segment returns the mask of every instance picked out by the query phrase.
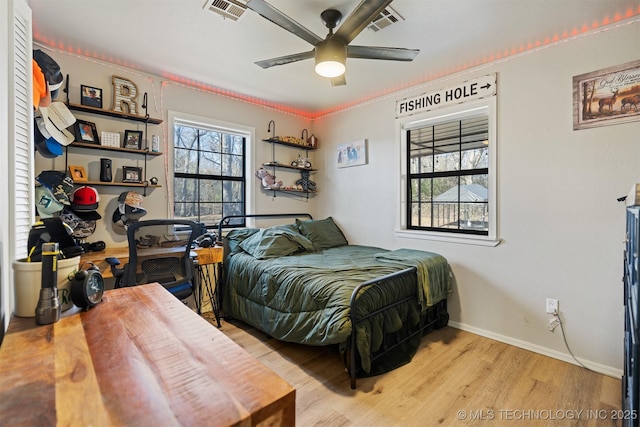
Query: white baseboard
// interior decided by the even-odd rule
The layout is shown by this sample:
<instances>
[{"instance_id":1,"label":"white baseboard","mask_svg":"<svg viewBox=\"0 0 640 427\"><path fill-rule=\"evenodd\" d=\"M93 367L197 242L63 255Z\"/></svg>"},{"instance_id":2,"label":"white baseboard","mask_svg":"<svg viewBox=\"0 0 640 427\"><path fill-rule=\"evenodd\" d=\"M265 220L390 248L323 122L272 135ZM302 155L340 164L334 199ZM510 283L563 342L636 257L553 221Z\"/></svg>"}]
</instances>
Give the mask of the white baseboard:
<instances>
[{"instance_id":1,"label":"white baseboard","mask_svg":"<svg viewBox=\"0 0 640 427\"><path fill-rule=\"evenodd\" d=\"M468 325L450 320L448 326L498 341L521 348L556 359L576 365L580 365L571 356L571 355L527 342ZM579 362L592 370L601 374L620 379L623 374L622 370L595 362L578 358Z\"/></svg>"}]
</instances>

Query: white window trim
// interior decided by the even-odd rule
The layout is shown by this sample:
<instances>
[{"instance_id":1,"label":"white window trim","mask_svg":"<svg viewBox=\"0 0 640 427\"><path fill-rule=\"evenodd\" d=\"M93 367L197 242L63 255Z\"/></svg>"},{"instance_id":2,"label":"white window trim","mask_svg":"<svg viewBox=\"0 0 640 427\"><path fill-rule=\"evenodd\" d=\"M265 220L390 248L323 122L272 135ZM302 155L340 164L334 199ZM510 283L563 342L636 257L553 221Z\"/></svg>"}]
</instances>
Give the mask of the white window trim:
<instances>
[{"instance_id":1,"label":"white window trim","mask_svg":"<svg viewBox=\"0 0 640 427\"><path fill-rule=\"evenodd\" d=\"M497 246L502 240L498 237L497 184L497 119L496 96L469 102L447 108L440 109L397 119L395 124L397 137L399 141L398 147L397 178L398 197L395 233L397 238L406 238L488 246ZM428 126L432 123L447 120L458 120L468 116L475 115L485 109L489 117L488 127L489 143L489 210L491 214L489 220L489 234L486 236L415 230L407 229L405 212L408 207L406 190L407 172L406 163L407 131L415 128Z\"/></svg>"},{"instance_id":2,"label":"white window trim","mask_svg":"<svg viewBox=\"0 0 640 427\"><path fill-rule=\"evenodd\" d=\"M253 179L249 179L253 173L252 171L253 159L255 155L255 128L238 124L214 119L207 117L178 112L169 110L168 113L168 126L167 133L171 145L166 153L171 157L166 164L171 165L166 172L169 177L167 184L168 190L172 195L166 199L170 205L169 210L170 214L173 215L172 202L173 198L174 164L173 165L174 157L173 152L175 144L173 139L174 137L174 128L176 123L184 125L191 125L199 127L209 127L213 130L232 133L241 135L246 138L245 167L245 183L246 195L245 204L246 212L250 213L254 211L255 201L255 184Z\"/></svg>"}]
</instances>

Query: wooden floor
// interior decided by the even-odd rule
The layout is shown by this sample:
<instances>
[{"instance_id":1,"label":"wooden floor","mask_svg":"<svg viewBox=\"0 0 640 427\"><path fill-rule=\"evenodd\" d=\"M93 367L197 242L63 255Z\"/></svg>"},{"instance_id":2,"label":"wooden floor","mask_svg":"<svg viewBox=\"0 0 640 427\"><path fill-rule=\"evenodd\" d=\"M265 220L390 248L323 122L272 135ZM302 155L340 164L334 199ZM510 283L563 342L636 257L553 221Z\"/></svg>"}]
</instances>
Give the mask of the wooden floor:
<instances>
[{"instance_id":1,"label":"wooden floor","mask_svg":"<svg viewBox=\"0 0 640 427\"><path fill-rule=\"evenodd\" d=\"M473 334L448 327L433 332L424 338L417 354L409 364L383 375L358 380L357 389L352 390L338 354L334 350L280 342L240 322L223 321L221 330L251 354L296 388L296 417L298 426L523 426L620 426L621 380L592 372L580 367Z\"/></svg>"}]
</instances>

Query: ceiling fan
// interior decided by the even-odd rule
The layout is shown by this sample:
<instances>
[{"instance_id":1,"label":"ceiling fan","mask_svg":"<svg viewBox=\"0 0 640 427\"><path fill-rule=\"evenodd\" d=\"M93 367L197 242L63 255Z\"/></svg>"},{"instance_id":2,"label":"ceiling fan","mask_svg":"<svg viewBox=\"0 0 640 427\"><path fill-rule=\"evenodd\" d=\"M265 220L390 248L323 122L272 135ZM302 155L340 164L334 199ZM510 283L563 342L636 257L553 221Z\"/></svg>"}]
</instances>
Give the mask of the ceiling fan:
<instances>
[{"instance_id":1,"label":"ceiling fan","mask_svg":"<svg viewBox=\"0 0 640 427\"><path fill-rule=\"evenodd\" d=\"M354 58L401 61L412 61L419 52L419 49L409 49L399 48L349 45L349 43L363 30L390 4L393 0L362 0L352 13L334 33L334 29L341 22L342 14L336 9L327 9L321 13L321 19L329 31L328 35L323 39L275 8L264 0L249 0L245 6L272 22L315 46L313 50L255 62L263 69L307 59L315 58L315 71L321 76L331 78L332 86L345 85L346 81L344 75L346 68L346 58Z\"/></svg>"}]
</instances>

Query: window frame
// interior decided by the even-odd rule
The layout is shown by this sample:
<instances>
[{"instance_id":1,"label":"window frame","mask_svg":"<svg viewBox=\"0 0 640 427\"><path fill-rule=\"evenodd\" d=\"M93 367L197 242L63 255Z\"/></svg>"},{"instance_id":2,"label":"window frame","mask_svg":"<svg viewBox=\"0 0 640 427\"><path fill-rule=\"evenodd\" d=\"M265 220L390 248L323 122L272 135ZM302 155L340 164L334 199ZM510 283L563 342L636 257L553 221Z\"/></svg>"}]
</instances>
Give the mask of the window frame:
<instances>
[{"instance_id":1,"label":"window frame","mask_svg":"<svg viewBox=\"0 0 640 427\"><path fill-rule=\"evenodd\" d=\"M168 206L170 218L174 218L174 208L175 148L174 133L175 125L191 126L220 132L236 134L245 138L244 181L245 195L245 213L249 213L253 212L255 204L255 180L249 179L252 175L251 170L251 166L253 162L255 147L255 128L235 123L228 122L212 118L174 111L168 111L168 131L170 146L167 155L171 157L167 161L169 166L167 171L168 177L168 192L170 192L168 199ZM213 224L208 224L209 228L213 227Z\"/></svg>"},{"instance_id":2,"label":"window frame","mask_svg":"<svg viewBox=\"0 0 640 427\"><path fill-rule=\"evenodd\" d=\"M453 106L434 110L410 116L400 118L396 120L396 136L398 140L399 160L398 164L399 170L397 175L398 179L397 188L399 189L397 218L396 223L396 237L490 246L497 246L501 241L498 236L497 185L497 119L496 96L489 97ZM461 233L458 231L409 229L407 222L407 211L411 206L408 182L409 178L407 167L407 132L410 130L434 125L441 122L456 121L471 116L477 115L484 112L488 115L488 133L489 137L488 156L488 174L489 192L488 208L490 212L488 226L489 230L487 235Z\"/></svg>"}]
</instances>

